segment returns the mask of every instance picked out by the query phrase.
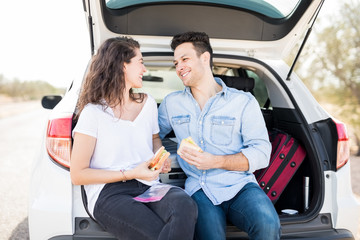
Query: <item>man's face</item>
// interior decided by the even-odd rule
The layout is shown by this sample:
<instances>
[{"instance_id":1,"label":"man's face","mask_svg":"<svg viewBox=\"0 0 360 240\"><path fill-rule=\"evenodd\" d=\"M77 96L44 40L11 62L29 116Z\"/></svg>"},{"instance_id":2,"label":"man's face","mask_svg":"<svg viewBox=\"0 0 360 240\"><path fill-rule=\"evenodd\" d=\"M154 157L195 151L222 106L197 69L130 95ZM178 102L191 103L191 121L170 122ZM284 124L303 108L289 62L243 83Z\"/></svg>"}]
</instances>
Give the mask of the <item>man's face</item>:
<instances>
[{"instance_id":1,"label":"man's face","mask_svg":"<svg viewBox=\"0 0 360 240\"><path fill-rule=\"evenodd\" d=\"M194 86L200 82L201 78L204 74L206 64L202 53L199 57L197 54L192 43L184 43L175 48L174 55L174 64L176 68L176 72L179 77L182 81L184 85L190 87Z\"/></svg>"}]
</instances>

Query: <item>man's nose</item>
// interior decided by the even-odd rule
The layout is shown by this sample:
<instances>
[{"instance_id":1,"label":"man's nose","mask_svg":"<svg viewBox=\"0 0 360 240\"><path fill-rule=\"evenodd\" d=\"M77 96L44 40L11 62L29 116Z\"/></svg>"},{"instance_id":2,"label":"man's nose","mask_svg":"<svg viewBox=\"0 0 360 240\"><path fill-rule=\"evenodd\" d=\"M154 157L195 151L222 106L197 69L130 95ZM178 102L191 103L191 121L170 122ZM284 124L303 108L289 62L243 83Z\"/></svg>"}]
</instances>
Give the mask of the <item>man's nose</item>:
<instances>
[{"instance_id":1,"label":"man's nose","mask_svg":"<svg viewBox=\"0 0 360 240\"><path fill-rule=\"evenodd\" d=\"M182 63L178 63L176 66L176 70L179 71L183 70L184 66Z\"/></svg>"}]
</instances>

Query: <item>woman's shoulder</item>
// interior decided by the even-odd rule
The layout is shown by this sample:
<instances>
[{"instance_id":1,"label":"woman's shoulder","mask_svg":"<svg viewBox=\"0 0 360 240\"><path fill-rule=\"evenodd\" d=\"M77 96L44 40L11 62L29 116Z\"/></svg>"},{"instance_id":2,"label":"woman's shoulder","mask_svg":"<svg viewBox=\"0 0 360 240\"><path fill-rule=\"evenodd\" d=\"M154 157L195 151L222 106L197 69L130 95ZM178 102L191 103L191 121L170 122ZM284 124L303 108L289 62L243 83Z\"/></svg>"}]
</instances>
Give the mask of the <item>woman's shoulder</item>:
<instances>
[{"instance_id":1,"label":"woman's shoulder","mask_svg":"<svg viewBox=\"0 0 360 240\"><path fill-rule=\"evenodd\" d=\"M157 103L156 102L153 96L147 93L144 93L144 101L149 101L153 103Z\"/></svg>"},{"instance_id":2,"label":"woman's shoulder","mask_svg":"<svg viewBox=\"0 0 360 240\"><path fill-rule=\"evenodd\" d=\"M84 112L84 110L89 111L96 111L101 110L105 107L104 106L100 104L89 103L87 104L86 104L83 110Z\"/></svg>"},{"instance_id":3,"label":"woman's shoulder","mask_svg":"<svg viewBox=\"0 0 360 240\"><path fill-rule=\"evenodd\" d=\"M91 115L93 116L99 114L100 112L104 112L106 108L106 106L99 104L90 103L86 104L81 113L83 115L89 115L87 116Z\"/></svg>"}]
</instances>

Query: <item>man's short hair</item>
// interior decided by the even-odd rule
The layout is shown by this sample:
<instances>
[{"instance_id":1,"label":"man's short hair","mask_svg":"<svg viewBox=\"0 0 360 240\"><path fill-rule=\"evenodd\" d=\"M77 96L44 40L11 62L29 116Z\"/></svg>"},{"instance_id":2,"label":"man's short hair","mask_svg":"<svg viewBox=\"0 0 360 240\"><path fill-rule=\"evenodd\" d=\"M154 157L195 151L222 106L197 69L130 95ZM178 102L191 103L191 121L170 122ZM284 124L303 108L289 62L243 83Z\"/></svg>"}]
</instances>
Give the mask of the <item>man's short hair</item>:
<instances>
[{"instance_id":1,"label":"man's short hair","mask_svg":"<svg viewBox=\"0 0 360 240\"><path fill-rule=\"evenodd\" d=\"M174 36L171 42L171 48L173 51L180 45L184 43L190 42L192 43L197 54L199 56L205 52L209 52L210 54L210 67L214 66L213 65L213 61L212 59L213 55L213 51L212 48L210 44L209 37L206 33L202 32L196 32L191 31L179 34L178 34Z\"/></svg>"}]
</instances>

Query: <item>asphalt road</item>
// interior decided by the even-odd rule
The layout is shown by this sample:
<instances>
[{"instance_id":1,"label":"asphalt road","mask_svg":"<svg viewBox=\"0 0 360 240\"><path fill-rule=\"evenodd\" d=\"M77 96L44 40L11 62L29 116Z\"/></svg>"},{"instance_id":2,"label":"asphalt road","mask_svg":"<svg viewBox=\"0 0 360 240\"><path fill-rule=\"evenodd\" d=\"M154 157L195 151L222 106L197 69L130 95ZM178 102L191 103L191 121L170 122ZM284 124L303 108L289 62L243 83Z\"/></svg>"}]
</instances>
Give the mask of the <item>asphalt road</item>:
<instances>
[{"instance_id":1,"label":"asphalt road","mask_svg":"<svg viewBox=\"0 0 360 240\"><path fill-rule=\"evenodd\" d=\"M36 157L42 140L43 133L45 129L49 110L42 109L39 102L30 102L26 103L20 103L9 105L0 104L0 135L1 139L0 150L0 240L24 240L28 239L27 204L28 189L30 177L30 171L34 157ZM351 170L353 190L360 201L360 157L351 157ZM360 226L356 239L360 240Z\"/></svg>"},{"instance_id":2,"label":"asphalt road","mask_svg":"<svg viewBox=\"0 0 360 240\"><path fill-rule=\"evenodd\" d=\"M0 134L1 138L0 151L0 240L15 239L24 240L28 239L28 232L27 219L28 213L27 209L28 193L28 189L30 177L30 171L32 164L34 158L40 148L42 138L42 134L46 125L48 111L42 108L39 101L34 102L22 103L9 103L5 106L0 104ZM13 107L9 108L10 104Z\"/></svg>"}]
</instances>

